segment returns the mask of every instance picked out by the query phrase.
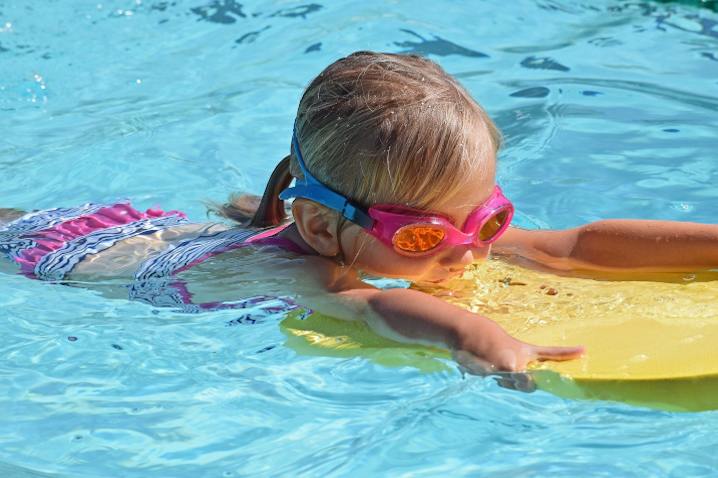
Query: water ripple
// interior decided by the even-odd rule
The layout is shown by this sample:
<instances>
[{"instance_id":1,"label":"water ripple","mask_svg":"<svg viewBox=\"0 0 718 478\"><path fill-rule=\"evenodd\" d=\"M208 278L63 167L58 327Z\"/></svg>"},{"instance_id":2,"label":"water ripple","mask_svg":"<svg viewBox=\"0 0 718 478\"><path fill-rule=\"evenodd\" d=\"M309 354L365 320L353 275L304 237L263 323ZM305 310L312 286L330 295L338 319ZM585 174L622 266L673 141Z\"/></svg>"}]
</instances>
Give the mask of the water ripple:
<instances>
[{"instance_id":1,"label":"water ripple","mask_svg":"<svg viewBox=\"0 0 718 478\"><path fill-rule=\"evenodd\" d=\"M204 218L200 199L222 199L234 189L262 190L272 169L288 149L293 117L302 88L329 62L359 48L427 54L460 79L503 128L506 141L497 176L518 207L517 222L528 227L565 227L608 216L650 217L718 222L716 210L716 12L691 2L518 0L514 2L420 2L413 6L385 1L253 4L229 0L93 2L65 1L37 5L4 1L0 15L0 151L2 207L49 207L121 197L187 210L196 219ZM524 394L502 388L491 378L463 376L451 362L442 373L424 374L411 367L386 368L364 359L306 356L287 346L276 315L249 325L228 311L188 316L123 300L121 285L107 284L93 292L80 283L61 286L32 281L5 270L0 274L0 408L0 476L174 476L178 477L291 476L718 476L716 459L718 412L679 415L616 403L564 400L543 392Z\"/></svg>"}]
</instances>

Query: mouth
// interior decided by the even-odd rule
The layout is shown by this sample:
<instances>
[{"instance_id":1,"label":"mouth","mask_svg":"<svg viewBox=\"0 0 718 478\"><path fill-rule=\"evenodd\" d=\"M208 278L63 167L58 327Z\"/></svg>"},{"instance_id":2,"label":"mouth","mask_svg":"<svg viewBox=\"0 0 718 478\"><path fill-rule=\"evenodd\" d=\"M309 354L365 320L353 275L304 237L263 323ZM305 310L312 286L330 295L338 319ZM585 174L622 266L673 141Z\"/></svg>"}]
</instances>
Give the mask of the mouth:
<instances>
[{"instance_id":1,"label":"mouth","mask_svg":"<svg viewBox=\"0 0 718 478\"><path fill-rule=\"evenodd\" d=\"M444 280L452 279L461 277L465 272L467 268L460 268L447 270L446 277Z\"/></svg>"},{"instance_id":2,"label":"mouth","mask_svg":"<svg viewBox=\"0 0 718 478\"><path fill-rule=\"evenodd\" d=\"M424 282L434 284L439 284L444 282L448 280L448 278L441 278L443 279L429 280L424 280Z\"/></svg>"},{"instance_id":3,"label":"mouth","mask_svg":"<svg viewBox=\"0 0 718 478\"><path fill-rule=\"evenodd\" d=\"M445 271L444 275L437 279L427 279L423 282L434 284L439 284L447 282L462 275L464 271L463 267L462 269L452 270Z\"/></svg>"}]
</instances>

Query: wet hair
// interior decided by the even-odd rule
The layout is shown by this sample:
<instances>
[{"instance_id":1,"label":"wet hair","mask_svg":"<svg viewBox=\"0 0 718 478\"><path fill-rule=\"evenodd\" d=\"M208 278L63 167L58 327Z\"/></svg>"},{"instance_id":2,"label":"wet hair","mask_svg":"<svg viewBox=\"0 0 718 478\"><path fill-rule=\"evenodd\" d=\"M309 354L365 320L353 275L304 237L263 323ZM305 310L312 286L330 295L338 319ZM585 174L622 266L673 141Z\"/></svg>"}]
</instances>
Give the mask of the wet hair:
<instances>
[{"instance_id":1,"label":"wet hair","mask_svg":"<svg viewBox=\"0 0 718 478\"><path fill-rule=\"evenodd\" d=\"M334 62L312 81L302 96L295 122L296 133L308 169L323 183L357 203L366 207L378 203L395 203L417 208L428 208L450 198L477 171L493 175L493 163L488 159L500 148L501 134L489 117L460 84L435 63L421 56L360 51ZM266 227L282 223L288 219L284 204L278 197L279 192L288 186L293 178L302 176L293 151L276 166L261 198L247 195L235 196L216 213L251 227Z\"/></svg>"}]
</instances>

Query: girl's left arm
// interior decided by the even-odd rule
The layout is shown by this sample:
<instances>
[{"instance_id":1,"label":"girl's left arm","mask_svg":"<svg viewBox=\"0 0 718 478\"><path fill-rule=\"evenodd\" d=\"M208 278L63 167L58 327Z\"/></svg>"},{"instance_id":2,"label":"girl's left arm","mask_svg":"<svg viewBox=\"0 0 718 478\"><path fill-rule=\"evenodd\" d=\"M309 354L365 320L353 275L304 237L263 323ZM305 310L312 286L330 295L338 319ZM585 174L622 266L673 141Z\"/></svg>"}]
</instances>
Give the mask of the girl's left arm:
<instances>
[{"instance_id":1,"label":"girl's left arm","mask_svg":"<svg viewBox=\"0 0 718 478\"><path fill-rule=\"evenodd\" d=\"M527 230L511 227L493 246L493 254L510 258L527 260L537 265L559 270L587 270L610 271L633 269L648 271L691 271L718 267L718 225L668 221L616 219L599 221L568 230Z\"/></svg>"}]
</instances>

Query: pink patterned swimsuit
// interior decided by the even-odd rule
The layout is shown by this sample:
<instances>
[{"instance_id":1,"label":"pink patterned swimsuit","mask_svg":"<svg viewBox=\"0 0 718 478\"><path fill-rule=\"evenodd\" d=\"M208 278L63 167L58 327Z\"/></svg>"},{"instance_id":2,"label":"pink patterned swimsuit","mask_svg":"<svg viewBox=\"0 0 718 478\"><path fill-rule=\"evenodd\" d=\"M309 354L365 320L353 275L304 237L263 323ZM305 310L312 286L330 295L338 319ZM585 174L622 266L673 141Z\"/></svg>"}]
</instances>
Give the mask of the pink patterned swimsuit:
<instances>
[{"instance_id":1,"label":"pink patterned swimsuit","mask_svg":"<svg viewBox=\"0 0 718 478\"><path fill-rule=\"evenodd\" d=\"M0 253L19 264L22 273L30 277L42 280L62 281L71 270L88 255L100 252L111 247L119 241L142 234L149 234L190 222L182 212L151 209L141 213L126 202L112 204L87 204L72 208L58 208L33 212L0 227ZM235 302L194 304L184 282L177 278L177 274L217 254L248 245L273 245L298 253L302 252L293 242L275 236L283 227L264 231L236 228L207 233L170 245L164 250L140 263L129 286L129 298L158 306L169 306L190 312L211 309L248 307L247 301L258 301L256 297ZM274 298L282 300L281 308L287 309L286 298ZM264 301L270 298L260 297Z\"/></svg>"}]
</instances>

